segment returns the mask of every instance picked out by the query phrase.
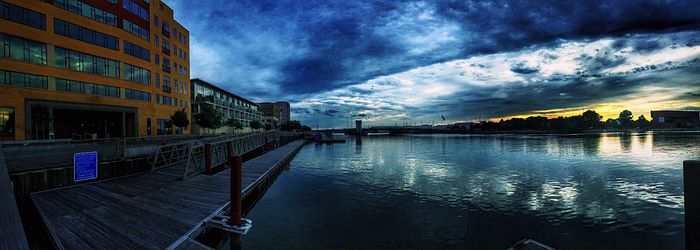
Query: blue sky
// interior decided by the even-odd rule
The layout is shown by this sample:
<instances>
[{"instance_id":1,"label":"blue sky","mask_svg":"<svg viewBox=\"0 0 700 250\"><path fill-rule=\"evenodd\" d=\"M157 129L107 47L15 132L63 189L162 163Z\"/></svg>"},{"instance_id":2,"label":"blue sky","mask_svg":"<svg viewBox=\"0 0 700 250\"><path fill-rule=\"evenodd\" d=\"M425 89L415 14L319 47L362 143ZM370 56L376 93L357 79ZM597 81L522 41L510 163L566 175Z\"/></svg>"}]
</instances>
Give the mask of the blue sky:
<instances>
[{"instance_id":1,"label":"blue sky","mask_svg":"<svg viewBox=\"0 0 700 250\"><path fill-rule=\"evenodd\" d=\"M400 124L409 122L441 120L441 115L452 121L510 117L535 114L551 116L577 114L591 107L609 118L627 108L637 115L646 114L653 109L700 110L700 5L693 1L419 1L291 1L169 0L178 20L190 30L191 76L213 82L230 91L258 101L290 100L294 118L314 127L344 127L351 120L359 117L375 124Z\"/></svg>"}]
</instances>

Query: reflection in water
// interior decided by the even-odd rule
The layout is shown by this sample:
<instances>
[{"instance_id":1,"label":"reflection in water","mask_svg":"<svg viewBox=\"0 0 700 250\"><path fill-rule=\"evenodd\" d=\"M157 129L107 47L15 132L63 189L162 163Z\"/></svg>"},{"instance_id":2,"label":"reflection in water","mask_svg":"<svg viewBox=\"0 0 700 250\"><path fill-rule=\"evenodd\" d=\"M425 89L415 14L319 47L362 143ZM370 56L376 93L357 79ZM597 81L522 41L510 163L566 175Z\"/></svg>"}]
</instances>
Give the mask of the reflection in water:
<instances>
[{"instance_id":1,"label":"reflection in water","mask_svg":"<svg viewBox=\"0 0 700 250\"><path fill-rule=\"evenodd\" d=\"M386 243L395 248L403 244L412 247L434 244L448 246L452 243L480 248L502 248L524 237L534 237L563 248L610 248L614 246L654 248L683 248L683 230L682 160L700 158L700 133L609 133L591 135L539 136L507 135L431 135L368 137L344 144L305 147L291 164L290 172L284 173L251 215L267 220L275 230L267 233L295 234L288 228L271 219L278 213L303 213L308 210L315 212L306 216L319 219L312 225L317 231L299 231L296 237L321 234L326 240L315 243L317 247L336 246L354 238L365 237L376 246ZM380 237L364 230L365 223L380 223L372 230L385 229L387 234L397 234L396 229L405 233L392 238ZM374 218L372 222L352 223L364 215ZM253 233L250 245L265 246ZM338 226L354 233L331 234ZM425 230L442 232L440 236L420 234ZM287 199L294 195L302 201ZM415 243L411 238L422 239Z\"/></svg>"}]
</instances>

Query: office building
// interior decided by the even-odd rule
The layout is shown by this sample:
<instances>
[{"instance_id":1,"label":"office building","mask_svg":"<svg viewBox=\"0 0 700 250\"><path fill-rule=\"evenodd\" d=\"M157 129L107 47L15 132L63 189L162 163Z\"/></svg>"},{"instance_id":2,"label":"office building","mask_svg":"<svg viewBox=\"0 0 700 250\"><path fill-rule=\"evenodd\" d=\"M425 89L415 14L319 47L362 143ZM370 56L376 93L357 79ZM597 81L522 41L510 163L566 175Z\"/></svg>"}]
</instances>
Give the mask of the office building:
<instances>
[{"instance_id":1,"label":"office building","mask_svg":"<svg viewBox=\"0 0 700 250\"><path fill-rule=\"evenodd\" d=\"M81 139L142 136L171 133L188 133L187 128L173 129L166 126L172 114L189 106L189 32L173 19L173 10L159 0L0 0L0 71L0 139L11 140L66 138Z\"/></svg>"},{"instance_id":2,"label":"office building","mask_svg":"<svg viewBox=\"0 0 700 250\"><path fill-rule=\"evenodd\" d=\"M277 121L277 126L280 126L289 122L291 117L290 116L290 106L289 102L278 101L280 102L265 102L259 103L260 105L262 116L265 117L264 122L270 122Z\"/></svg>"},{"instance_id":3,"label":"office building","mask_svg":"<svg viewBox=\"0 0 700 250\"><path fill-rule=\"evenodd\" d=\"M246 132L251 130L250 125L253 121L261 122L261 116L258 104L223 89L215 85L200 79L191 79L191 94L193 116L195 116L203 110L205 106L211 107L217 111L222 115L222 120L226 125L226 121L232 119L240 123L243 127L242 131L240 130L237 132ZM194 121L192 127L193 133L201 134L204 133L226 133L235 132L233 127L225 125L224 127L216 129L208 129L200 128Z\"/></svg>"}]
</instances>

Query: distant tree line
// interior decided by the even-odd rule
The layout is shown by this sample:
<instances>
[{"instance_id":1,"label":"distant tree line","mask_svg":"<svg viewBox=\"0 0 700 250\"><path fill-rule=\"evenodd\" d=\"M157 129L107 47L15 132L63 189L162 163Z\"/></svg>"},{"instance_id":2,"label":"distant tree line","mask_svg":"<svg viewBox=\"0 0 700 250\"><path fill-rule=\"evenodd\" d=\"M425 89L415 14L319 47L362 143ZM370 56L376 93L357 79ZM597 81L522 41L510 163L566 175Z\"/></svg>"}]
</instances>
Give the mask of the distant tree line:
<instances>
[{"instance_id":1,"label":"distant tree line","mask_svg":"<svg viewBox=\"0 0 700 250\"><path fill-rule=\"evenodd\" d=\"M631 129L635 128L642 129L647 129L651 126L651 122L643 115L638 116L636 120L633 119L633 115L631 111L627 110L622 111L616 119L610 118L602 122L602 116L595 111L591 110L587 110L580 115L565 117L549 118L542 116L532 116L525 118L514 118L507 120L502 119L498 122L484 121L474 125L474 128L484 130L545 130L559 132L575 132L596 129Z\"/></svg>"},{"instance_id":2,"label":"distant tree line","mask_svg":"<svg viewBox=\"0 0 700 250\"><path fill-rule=\"evenodd\" d=\"M225 120L224 115L215 109L207 105L204 105L199 113L194 115L193 120L199 126L206 129L217 129L227 125L235 130L234 131L243 129L244 126L242 122L231 117ZM302 126L299 121L290 121L278 127L280 130L291 131L307 131L312 129L304 125ZM277 123L273 124L267 123L263 124L258 121L254 120L248 124L252 129L256 131L260 129L270 130L278 128Z\"/></svg>"}]
</instances>

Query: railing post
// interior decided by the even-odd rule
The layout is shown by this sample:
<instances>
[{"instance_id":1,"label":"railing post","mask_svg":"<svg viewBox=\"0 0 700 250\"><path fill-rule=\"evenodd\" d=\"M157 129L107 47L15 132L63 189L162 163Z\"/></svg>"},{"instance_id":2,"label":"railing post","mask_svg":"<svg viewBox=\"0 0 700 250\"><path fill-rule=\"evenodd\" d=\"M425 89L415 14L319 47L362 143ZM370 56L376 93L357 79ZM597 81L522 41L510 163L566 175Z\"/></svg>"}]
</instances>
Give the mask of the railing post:
<instances>
[{"instance_id":1,"label":"railing post","mask_svg":"<svg viewBox=\"0 0 700 250\"><path fill-rule=\"evenodd\" d=\"M228 162L229 160L229 166L231 167L230 163L231 165L230 159L234 156L234 152L233 141L228 141L226 144L226 158Z\"/></svg>"},{"instance_id":2,"label":"railing post","mask_svg":"<svg viewBox=\"0 0 700 250\"><path fill-rule=\"evenodd\" d=\"M208 144L205 144L205 164L206 174L208 175L212 175L212 146L210 143L206 143Z\"/></svg>"},{"instance_id":3,"label":"railing post","mask_svg":"<svg viewBox=\"0 0 700 250\"><path fill-rule=\"evenodd\" d=\"M236 226L241 226L242 216L242 157L239 155L232 155L229 159L229 163L231 167L230 196L230 200L229 225ZM240 249L240 234L230 234L230 243L231 249ZM231 152L232 150L232 143L231 145Z\"/></svg>"},{"instance_id":4,"label":"railing post","mask_svg":"<svg viewBox=\"0 0 700 250\"><path fill-rule=\"evenodd\" d=\"M692 161L684 161L683 166L684 199L685 215L685 236L686 244L685 249L700 249L700 161Z\"/></svg>"}]
</instances>

